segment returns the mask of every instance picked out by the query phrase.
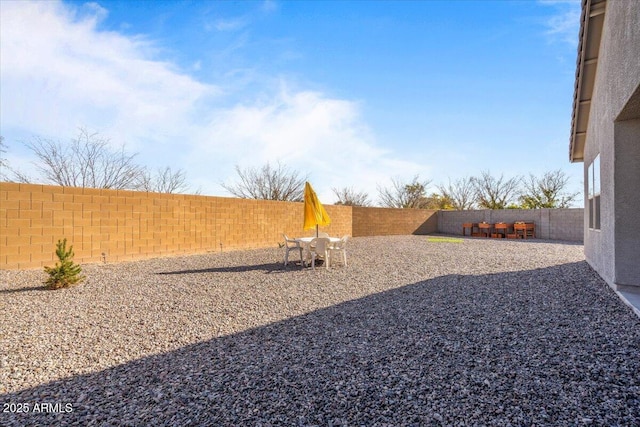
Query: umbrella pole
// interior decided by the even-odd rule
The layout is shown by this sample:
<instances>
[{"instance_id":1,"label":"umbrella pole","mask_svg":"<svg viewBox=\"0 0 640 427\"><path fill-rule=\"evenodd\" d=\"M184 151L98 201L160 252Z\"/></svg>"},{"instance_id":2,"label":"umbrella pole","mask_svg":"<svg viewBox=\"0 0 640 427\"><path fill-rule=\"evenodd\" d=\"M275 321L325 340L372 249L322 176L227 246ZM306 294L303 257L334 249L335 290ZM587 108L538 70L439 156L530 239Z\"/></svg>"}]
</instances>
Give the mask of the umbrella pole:
<instances>
[{"instance_id":1,"label":"umbrella pole","mask_svg":"<svg viewBox=\"0 0 640 427\"><path fill-rule=\"evenodd\" d=\"M318 225L316 223L316 237L320 236L319 235L318 229Z\"/></svg>"}]
</instances>

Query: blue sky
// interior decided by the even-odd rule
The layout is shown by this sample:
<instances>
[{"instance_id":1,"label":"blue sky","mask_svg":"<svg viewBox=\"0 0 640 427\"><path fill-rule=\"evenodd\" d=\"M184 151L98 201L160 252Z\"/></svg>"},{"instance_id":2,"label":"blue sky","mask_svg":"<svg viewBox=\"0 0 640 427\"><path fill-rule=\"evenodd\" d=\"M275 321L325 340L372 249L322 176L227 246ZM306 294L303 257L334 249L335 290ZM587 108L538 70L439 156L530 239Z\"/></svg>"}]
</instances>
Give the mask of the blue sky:
<instances>
[{"instance_id":1,"label":"blue sky","mask_svg":"<svg viewBox=\"0 0 640 427\"><path fill-rule=\"evenodd\" d=\"M220 184L236 181L235 165L247 167L279 162L308 176L325 204L336 200L330 188L348 186L367 193L375 203L378 186L389 187L392 178L410 181L416 174L437 184L486 171L506 177L562 169L571 177L571 190L582 192L582 164L569 164L568 149L580 6L578 1L528 1L232 1L1 2L0 127L8 147L10 164L29 171L31 158L20 142L36 135L68 142L82 125L139 154L138 161L152 168L168 165L185 170L191 187L207 195L229 196Z\"/></svg>"}]
</instances>

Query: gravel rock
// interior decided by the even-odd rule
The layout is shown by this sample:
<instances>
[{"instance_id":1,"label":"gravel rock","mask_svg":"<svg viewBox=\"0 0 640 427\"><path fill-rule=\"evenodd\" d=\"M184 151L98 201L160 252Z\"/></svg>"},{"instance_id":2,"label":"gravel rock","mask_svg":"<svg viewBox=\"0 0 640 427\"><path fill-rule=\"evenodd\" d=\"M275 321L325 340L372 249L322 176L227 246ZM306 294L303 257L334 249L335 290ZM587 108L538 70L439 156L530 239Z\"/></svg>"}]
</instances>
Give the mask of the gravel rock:
<instances>
[{"instance_id":1,"label":"gravel rock","mask_svg":"<svg viewBox=\"0 0 640 427\"><path fill-rule=\"evenodd\" d=\"M260 425L340 426L509 425L640 425L640 321L585 262L581 245L544 241L513 241L467 238L460 242L429 242L426 236L352 238L348 247L349 265L315 270L293 265L282 267L282 249L266 249L82 266L88 280L74 288L47 292L40 287L46 275L40 270L0 271L0 404L0 425Z\"/></svg>"}]
</instances>

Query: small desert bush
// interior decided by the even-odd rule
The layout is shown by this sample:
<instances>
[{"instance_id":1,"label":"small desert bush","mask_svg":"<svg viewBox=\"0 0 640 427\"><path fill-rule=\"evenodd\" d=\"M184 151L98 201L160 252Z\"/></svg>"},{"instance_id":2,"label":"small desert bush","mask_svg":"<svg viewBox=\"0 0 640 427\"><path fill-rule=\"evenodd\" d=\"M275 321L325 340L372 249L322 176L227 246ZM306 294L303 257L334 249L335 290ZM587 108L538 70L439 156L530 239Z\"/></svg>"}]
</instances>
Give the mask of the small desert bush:
<instances>
[{"instance_id":1,"label":"small desert bush","mask_svg":"<svg viewBox=\"0 0 640 427\"><path fill-rule=\"evenodd\" d=\"M70 246L68 250L66 249L67 239L62 240L58 240L56 247L56 254L59 260L54 267L44 267L45 272L50 276L44 283L46 288L51 289L56 289L68 287L80 282L85 278L81 274L81 267L74 263L72 259L74 255L73 250L73 246Z\"/></svg>"}]
</instances>

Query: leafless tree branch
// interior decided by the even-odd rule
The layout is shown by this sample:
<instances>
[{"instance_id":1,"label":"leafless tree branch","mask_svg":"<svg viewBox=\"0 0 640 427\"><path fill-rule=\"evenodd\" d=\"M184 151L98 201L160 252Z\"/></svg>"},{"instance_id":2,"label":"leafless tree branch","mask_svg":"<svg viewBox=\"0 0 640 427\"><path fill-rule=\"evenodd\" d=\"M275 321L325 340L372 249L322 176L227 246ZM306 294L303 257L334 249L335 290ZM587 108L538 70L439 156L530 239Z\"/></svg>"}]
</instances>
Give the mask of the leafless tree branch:
<instances>
[{"instance_id":1,"label":"leafless tree branch","mask_svg":"<svg viewBox=\"0 0 640 427\"><path fill-rule=\"evenodd\" d=\"M469 177L465 177L457 180L453 184L449 179L448 186L440 185L438 187L443 196L448 199L455 210L468 210L473 209L475 202L475 189L473 179Z\"/></svg>"},{"instance_id":2,"label":"leafless tree branch","mask_svg":"<svg viewBox=\"0 0 640 427\"><path fill-rule=\"evenodd\" d=\"M417 174L410 183L401 182L398 178L392 178L392 187L382 187L378 186L379 197L382 206L398 208L425 208L427 189L431 182L431 180L420 181Z\"/></svg>"},{"instance_id":3,"label":"leafless tree branch","mask_svg":"<svg viewBox=\"0 0 640 427\"><path fill-rule=\"evenodd\" d=\"M84 128L80 128L78 136L65 146L60 142L38 137L34 137L31 141L25 144L35 155L38 160L36 167L46 181L62 186L123 189L134 188L134 184L143 171L142 167L133 162L136 154L131 155L125 152L124 146L118 151L111 150L109 146L109 140L100 136L96 133L90 133Z\"/></svg>"},{"instance_id":4,"label":"leafless tree branch","mask_svg":"<svg viewBox=\"0 0 640 427\"><path fill-rule=\"evenodd\" d=\"M139 177L139 181L136 185L136 189L149 192L170 193L185 193L189 191L189 187L186 178L186 173L181 169L174 171L169 167L159 168L154 175L148 170L144 170Z\"/></svg>"},{"instance_id":5,"label":"leafless tree branch","mask_svg":"<svg viewBox=\"0 0 640 427\"><path fill-rule=\"evenodd\" d=\"M243 170L237 165L235 169L238 174L240 181L234 184L223 183L222 186L234 196L242 198L271 200L288 201L303 201L304 185L307 177L300 178L298 171L291 171L285 166L279 163L276 169L268 163L259 169L250 167Z\"/></svg>"},{"instance_id":6,"label":"leafless tree branch","mask_svg":"<svg viewBox=\"0 0 640 427\"><path fill-rule=\"evenodd\" d=\"M355 206L370 206L370 203L368 199L368 194L365 192L357 192L351 187L345 187L340 189L334 188L331 189L339 200L334 204L338 205Z\"/></svg>"},{"instance_id":7,"label":"leafless tree branch","mask_svg":"<svg viewBox=\"0 0 640 427\"><path fill-rule=\"evenodd\" d=\"M489 209L506 209L508 205L517 193L519 189L519 178L516 177L506 180L502 174L498 180L492 176L489 171L483 171L480 177L472 178L474 184L476 195L476 202L480 208Z\"/></svg>"}]
</instances>

